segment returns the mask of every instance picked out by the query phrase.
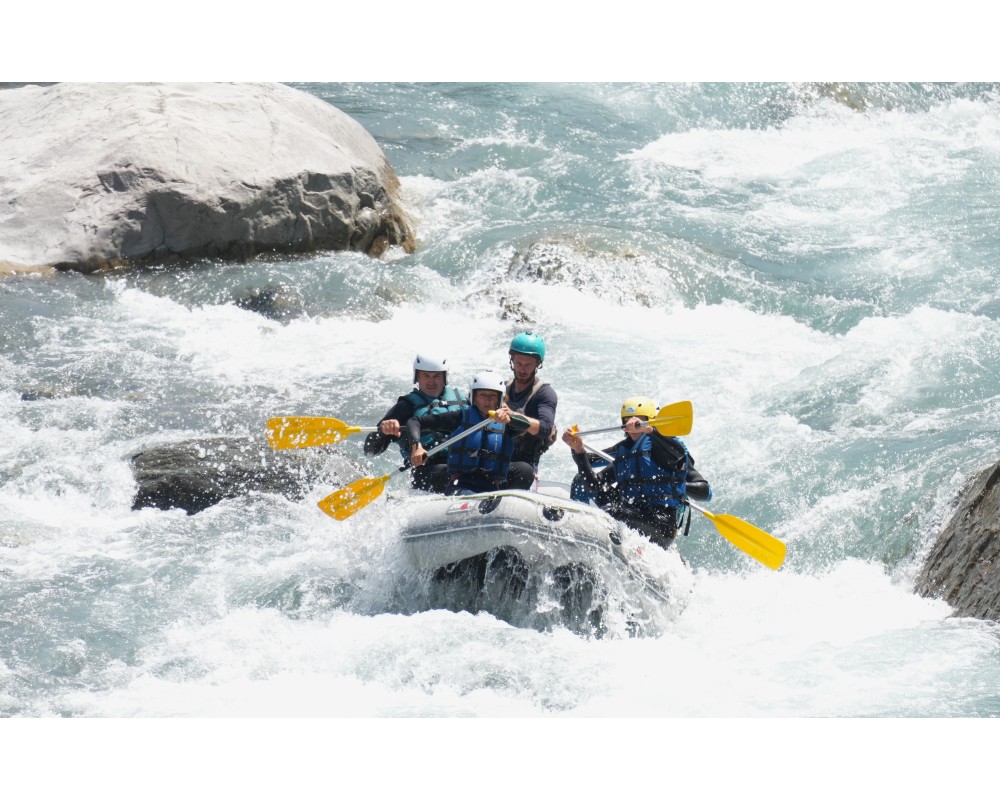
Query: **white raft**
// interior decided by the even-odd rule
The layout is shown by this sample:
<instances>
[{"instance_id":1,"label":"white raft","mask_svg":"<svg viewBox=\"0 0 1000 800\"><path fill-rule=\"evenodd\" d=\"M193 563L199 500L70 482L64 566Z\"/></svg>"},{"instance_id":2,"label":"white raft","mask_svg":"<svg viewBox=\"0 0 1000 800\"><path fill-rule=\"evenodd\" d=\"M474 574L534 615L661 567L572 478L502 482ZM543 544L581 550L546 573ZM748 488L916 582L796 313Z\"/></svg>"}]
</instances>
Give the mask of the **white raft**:
<instances>
[{"instance_id":1,"label":"white raft","mask_svg":"<svg viewBox=\"0 0 1000 800\"><path fill-rule=\"evenodd\" d=\"M434 496L409 499L401 531L402 546L410 563L417 571L438 573L459 563L505 548L515 549L530 573L551 585L553 572L584 569L601 584L600 601L609 610L623 610L630 626L674 618L683 609L694 580L675 547L663 550L596 507L569 500L567 491L545 486L540 493L512 490L462 496ZM526 601L545 606L536 593L526 595Z\"/></svg>"}]
</instances>

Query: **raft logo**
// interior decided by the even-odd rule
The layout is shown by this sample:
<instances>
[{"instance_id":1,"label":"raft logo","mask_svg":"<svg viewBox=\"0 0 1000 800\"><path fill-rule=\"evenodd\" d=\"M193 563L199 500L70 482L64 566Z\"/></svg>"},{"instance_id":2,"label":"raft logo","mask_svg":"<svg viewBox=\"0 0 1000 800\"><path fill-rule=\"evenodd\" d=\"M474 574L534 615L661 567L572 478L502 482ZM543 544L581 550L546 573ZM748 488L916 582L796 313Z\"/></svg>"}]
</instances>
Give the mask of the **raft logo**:
<instances>
[{"instance_id":1,"label":"raft logo","mask_svg":"<svg viewBox=\"0 0 1000 800\"><path fill-rule=\"evenodd\" d=\"M472 510L475 506L475 504L467 501L465 502L457 503L452 505L447 509L446 514L460 513Z\"/></svg>"}]
</instances>

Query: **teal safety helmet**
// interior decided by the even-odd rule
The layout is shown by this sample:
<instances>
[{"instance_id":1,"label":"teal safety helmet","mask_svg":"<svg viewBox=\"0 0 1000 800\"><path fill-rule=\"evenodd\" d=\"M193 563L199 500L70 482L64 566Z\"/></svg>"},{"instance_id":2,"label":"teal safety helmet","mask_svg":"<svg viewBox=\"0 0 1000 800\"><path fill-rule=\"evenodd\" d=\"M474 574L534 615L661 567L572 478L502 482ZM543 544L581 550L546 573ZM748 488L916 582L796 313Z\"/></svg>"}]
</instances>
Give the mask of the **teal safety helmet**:
<instances>
[{"instance_id":1,"label":"teal safety helmet","mask_svg":"<svg viewBox=\"0 0 1000 800\"><path fill-rule=\"evenodd\" d=\"M521 333L514 337L510 344L509 355L512 356L517 353L534 356L538 358L539 366L544 361L545 353L545 344L543 339L540 335L529 332Z\"/></svg>"}]
</instances>

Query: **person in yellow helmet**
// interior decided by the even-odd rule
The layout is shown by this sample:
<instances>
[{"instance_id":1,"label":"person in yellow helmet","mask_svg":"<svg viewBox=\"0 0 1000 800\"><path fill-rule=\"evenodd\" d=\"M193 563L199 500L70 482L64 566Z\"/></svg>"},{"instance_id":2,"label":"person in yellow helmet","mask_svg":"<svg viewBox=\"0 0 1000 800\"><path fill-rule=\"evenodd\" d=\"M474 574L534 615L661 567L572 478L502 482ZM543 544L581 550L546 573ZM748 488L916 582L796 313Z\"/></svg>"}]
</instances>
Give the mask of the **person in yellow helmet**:
<instances>
[{"instance_id":1,"label":"person in yellow helmet","mask_svg":"<svg viewBox=\"0 0 1000 800\"><path fill-rule=\"evenodd\" d=\"M690 512L685 503L686 496L702 501L711 500L711 489L707 481L694 467L694 459L679 438L663 436L647 422L659 412L655 402L645 395L625 399L621 409L622 428L627 437L605 450L615 460L597 474L580 438L567 429L561 438L571 448L578 471L571 490L571 497L582 502L592 502L616 518L647 535L653 543L665 548L671 543Z\"/></svg>"}]
</instances>

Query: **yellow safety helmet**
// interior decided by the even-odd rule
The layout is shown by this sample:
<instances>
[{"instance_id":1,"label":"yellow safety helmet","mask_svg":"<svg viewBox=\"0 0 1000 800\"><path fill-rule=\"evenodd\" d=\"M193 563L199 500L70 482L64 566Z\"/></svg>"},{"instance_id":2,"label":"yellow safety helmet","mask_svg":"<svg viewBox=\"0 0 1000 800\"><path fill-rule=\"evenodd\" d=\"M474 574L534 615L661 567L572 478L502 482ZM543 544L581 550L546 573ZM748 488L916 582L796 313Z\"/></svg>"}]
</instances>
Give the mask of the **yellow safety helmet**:
<instances>
[{"instance_id":1,"label":"yellow safety helmet","mask_svg":"<svg viewBox=\"0 0 1000 800\"><path fill-rule=\"evenodd\" d=\"M623 421L633 417L645 417L650 420L655 417L659 409L654 400L647 396L634 396L626 399L623 403L620 415Z\"/></svg>"}]
</instances>

